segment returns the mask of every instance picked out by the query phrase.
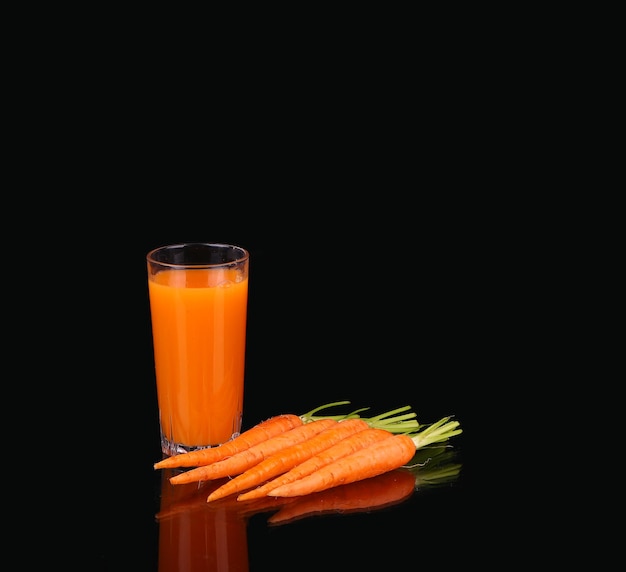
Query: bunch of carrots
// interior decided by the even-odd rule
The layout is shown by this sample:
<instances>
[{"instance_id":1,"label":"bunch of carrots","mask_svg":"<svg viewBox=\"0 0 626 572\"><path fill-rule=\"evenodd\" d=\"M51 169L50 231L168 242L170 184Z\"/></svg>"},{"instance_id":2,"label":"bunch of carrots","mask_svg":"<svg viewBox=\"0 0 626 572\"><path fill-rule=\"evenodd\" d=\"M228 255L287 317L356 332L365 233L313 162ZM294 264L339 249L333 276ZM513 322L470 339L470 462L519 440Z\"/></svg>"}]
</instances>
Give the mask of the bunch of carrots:
<instances>
[{"instance_id":1,"label":"bunch of carrots","mask_svg":"<svg viewBox=\"0 0 626 572\"><path fill-rule=\"evenodd\" d=\"M236 494L239 501L268 497L297 497L378 476L402 467L408 467L418 450L434 443L441 443L462 432L458 422L446 417L431 425L421 426L408 406L368 418L361 417L362 408L346 415L317 415L324 408L350 403L343 401L321 406L303 415L281 414L261 422L221 446L181 454L164 459L154 464L154 469L191 468L170 478L170 483L176 485L225 478L230 479L207 495L207 503Z\"/></svg>"}]
</instances>

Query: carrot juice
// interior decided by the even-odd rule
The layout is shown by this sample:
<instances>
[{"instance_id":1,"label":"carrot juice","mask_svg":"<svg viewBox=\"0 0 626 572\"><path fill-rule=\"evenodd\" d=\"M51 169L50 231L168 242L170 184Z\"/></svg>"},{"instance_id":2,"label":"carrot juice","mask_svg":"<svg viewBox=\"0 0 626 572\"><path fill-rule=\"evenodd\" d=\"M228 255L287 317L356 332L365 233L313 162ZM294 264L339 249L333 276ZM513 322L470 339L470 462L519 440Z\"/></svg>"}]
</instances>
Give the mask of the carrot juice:
<instances>
[{"instance_id":1,"label":"carrot juice","mask_svg":"<svg viewBox=\"0 0 626 572\"><path fill-rule=\"evenodd\" d=\"M170 455L224 443L240 432L242 421L248 282L246 257L244 272L238 265L209 267L168 267L156 272L150 271L148 280L161 439L163 452Z\"/></svg>"}]
</instances>

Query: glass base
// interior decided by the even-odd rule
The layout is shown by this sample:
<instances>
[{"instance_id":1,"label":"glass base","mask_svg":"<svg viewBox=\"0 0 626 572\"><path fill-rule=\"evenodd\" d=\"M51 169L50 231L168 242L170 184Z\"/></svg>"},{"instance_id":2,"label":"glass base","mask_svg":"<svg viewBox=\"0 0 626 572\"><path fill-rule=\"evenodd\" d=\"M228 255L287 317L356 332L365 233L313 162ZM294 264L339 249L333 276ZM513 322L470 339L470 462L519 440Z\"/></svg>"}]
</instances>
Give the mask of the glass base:
<instances>
[{"instance_id":1,"label":"glass base","mask_svg":"<svg viewBox=\"0 0 626 572\"><path fill-rule=\"evenodd\" d=\"M164 435L161 435L161 448L164 455L168 456L172 456L198 450L219 446L224 443L218 443L213 445L193 446L187 446L169 441ZM239 436L239 432L232 434L229 440L231 440Z\"/></svg>"}]
</instances>

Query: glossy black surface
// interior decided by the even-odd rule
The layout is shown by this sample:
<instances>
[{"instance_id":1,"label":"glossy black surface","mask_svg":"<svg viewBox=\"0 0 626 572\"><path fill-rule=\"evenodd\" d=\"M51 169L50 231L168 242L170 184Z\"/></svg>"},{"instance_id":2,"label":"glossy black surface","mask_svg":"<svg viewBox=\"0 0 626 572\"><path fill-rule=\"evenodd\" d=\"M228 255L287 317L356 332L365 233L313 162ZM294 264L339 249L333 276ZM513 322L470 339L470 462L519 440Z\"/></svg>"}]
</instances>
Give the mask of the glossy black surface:
<instances>
[{"instance_id":1,"label":"glossy black surface","mask_svg":"<svg viewBox=\"0 0 626 572\"><path fill-rule=\"evenodd\" d=\"M353 237L340 247L321 237L322 243L283 239L280 253L272 240L262 240L237 229L212 233L209 225L206 231L143 234L143 238L126 246L123 268L126 284L112 287L108 282L114 272L103 257L95 270L90 294L96 310L86 309L80 354L85 370L84 406L76 410L75 422L88 436L94 450L81 453L81 471L70 494L77 514L72 523L73 555L90 570L151 570L163 572L164 552L179 550L163 537L179 527L192 526L207 538L224 533L225 522L234 523L243 550L247 551L248 570L323 570L322 562L330 563L326 570L375 570L374 561L385 565L385 569L460 564L470 559L465 538L475 519L472 497L475 470L471 380L479 375L484 356L479 344L480 302L474 295L477 277L463 249L440 244L436 252L423 244L382 237ZM316 514L277 526L268 522L278 507L242 515L228 509L219 517L201 504L201 494L172 492L152 464L161 458L144 254L158 245L189 240L229 241L247 248L251 252L244 428L281 412L303 413L318 405L344 399L375 414L410 404L423 424L453 414L465 432L451 441L456 454L450 462L458 466L457 477L433 487L420 487L398 504L352 512ZM208 544L195 540L190 550L180 549L178 571L195 570L184 563L198 557L207 570L233 570L209 566ZM96 323L106 325L98 340L91 334ZM161 520L156 515L173 507L175 515ZM172 501L168 494L182 495Z\"/></svg>"}]
</instances>

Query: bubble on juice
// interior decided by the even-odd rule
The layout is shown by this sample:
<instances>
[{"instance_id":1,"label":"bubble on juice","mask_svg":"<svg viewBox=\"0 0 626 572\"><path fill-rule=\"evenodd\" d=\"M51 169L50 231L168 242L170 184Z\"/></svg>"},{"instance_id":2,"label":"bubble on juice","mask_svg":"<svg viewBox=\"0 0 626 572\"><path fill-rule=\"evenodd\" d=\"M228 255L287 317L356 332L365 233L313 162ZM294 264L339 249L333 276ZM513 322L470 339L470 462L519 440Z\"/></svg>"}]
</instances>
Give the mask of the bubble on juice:
<instances>
[{"instance_id":1,"label":"bubble on juice","mask_svg":"<svg viewBox=\"0 0 626 572\"><path fill-rule=\"evenodd\" d=\"M225 275L220 276L218 280L214 285L221 288L226 288L231 287L235 285L244 281L245 279L244 273L237 270L226 271Z\"/></svg>"}]
</instances>

